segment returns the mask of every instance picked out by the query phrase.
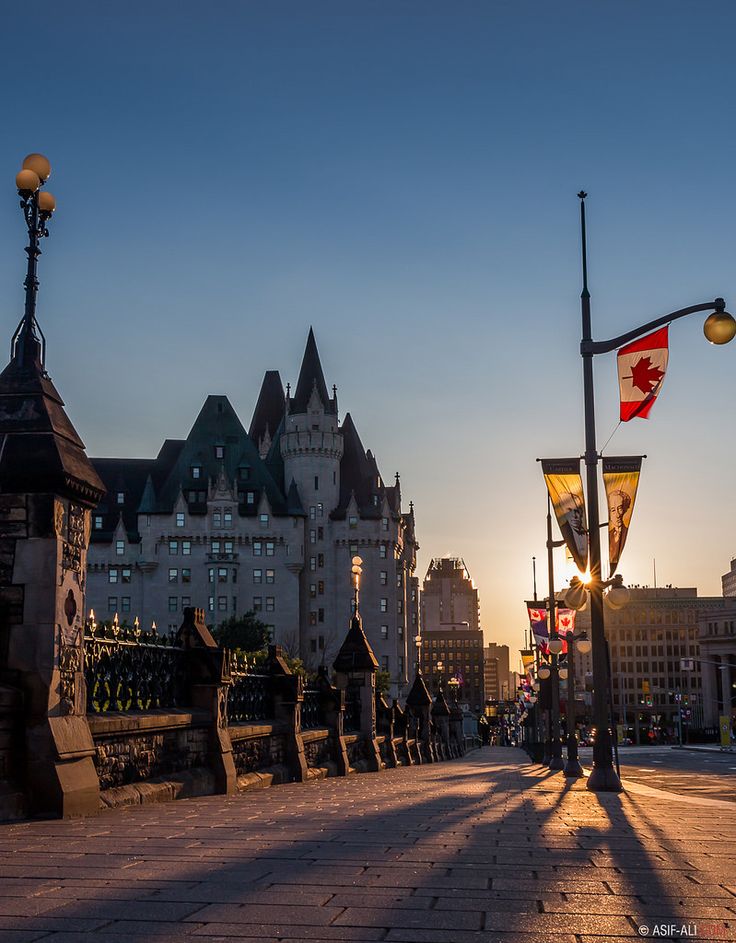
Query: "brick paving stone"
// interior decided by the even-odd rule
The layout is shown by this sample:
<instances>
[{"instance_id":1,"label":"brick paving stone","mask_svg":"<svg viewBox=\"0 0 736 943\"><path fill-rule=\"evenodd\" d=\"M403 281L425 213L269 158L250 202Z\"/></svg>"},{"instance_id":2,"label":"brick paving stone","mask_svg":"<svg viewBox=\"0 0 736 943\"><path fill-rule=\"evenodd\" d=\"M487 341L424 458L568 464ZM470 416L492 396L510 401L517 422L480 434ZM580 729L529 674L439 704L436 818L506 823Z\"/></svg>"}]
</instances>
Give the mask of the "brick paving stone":
<instances>
[{"instance_id":1,"label":"brick paving stone","mask_svg":"<svg viewBox=\"0 0 736 943\"><path fill-rule=\"evenodd\" d=\"M327 941L356 941L356 943L371 943L384 940L387 932L382 928L360 927L313 927L305 925L261 924L221 924L217 923L200 927L192 934L193 939L207 938L207 943L212 943L211 938L227 938L228 943L232 943L232 938L261 940L265 937L275 937L289 943L296 940L309 940L318 943L327 943ZM454 943L454 937L449 941L446 932L443 943Z\"/></svg>"},{"instance_id":2,"label":"brick paving stone","mask_svg":"<svg viewBox=\"0 0 736 943\"><path fill-rule=\"evenodd\" d=\"M281 924L288 925L295 924L321 926L330 924L341 913L341 909L330 906L312 906L292 905L286 902L282 902L275 913L274 906L261 905L211 904L200 909L185 918L198 923L222 923L237 924L264 923L272 921L276 913Z\"/></svg>"}]
</instances>

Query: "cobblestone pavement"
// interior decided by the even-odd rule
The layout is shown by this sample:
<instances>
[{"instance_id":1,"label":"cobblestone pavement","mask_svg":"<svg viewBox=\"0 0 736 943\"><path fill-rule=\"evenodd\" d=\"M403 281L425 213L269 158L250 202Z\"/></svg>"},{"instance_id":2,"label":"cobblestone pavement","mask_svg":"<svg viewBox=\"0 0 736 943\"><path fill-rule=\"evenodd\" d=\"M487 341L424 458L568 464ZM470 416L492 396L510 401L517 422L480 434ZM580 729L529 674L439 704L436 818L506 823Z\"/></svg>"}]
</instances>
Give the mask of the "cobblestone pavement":
<instances>
[{"instance_id":1,"label":"cobblestone pavement","mask_svg":"<svg viewBox=\"0 0 736 943\"><path fill-rule=\"evenodd\" d=\"M638 938L642 924L654 939L670 938L657 932L662 924L688 929L690 940L736 940L736 806L682 797L593 794L540 767L530 766L520 751L496 748L477 751L461 761L268 789L232 797L215 797L109 811L82 821L40 821L0 826L0 942L94 943L258 941L390 941L400 943L594 943Z\"/></svg>"}]
</instances>

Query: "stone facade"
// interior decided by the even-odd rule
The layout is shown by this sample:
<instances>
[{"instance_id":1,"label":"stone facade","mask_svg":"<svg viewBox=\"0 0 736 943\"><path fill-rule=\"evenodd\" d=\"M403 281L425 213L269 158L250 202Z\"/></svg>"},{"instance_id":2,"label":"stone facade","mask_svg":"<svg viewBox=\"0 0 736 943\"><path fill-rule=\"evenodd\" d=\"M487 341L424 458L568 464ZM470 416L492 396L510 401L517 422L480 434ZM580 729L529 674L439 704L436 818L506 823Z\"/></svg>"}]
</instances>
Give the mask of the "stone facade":
<instances>
[{"instance_id":1,"label":"stone facade","mask_svg":"<svg viewBox=\"0 0 736 943\"><path fill-rule=\"evenodd\" d=\"M278 372L267 371L248 433L225 396L209 396L186 440L167 440L155 459L92 459L109 492L93 513L88 568L88 603L100 618L132 619L136 615L165 629L178 627L183 607L204 605L210 626L252 610L271 628L272 639L312 668L332 663L351 613L351 556L363 557L362 609L367 633L381 668L390 672L393 696L406 693L413 637L418 630L418 582L414 575L417 551L413 507L403 510L398 474L393 485L385 485L372 452L364 449L350 414L339 418L336 390L329 394L311 330L295 392L284 392Z\"/></svg>"}]
</instances>

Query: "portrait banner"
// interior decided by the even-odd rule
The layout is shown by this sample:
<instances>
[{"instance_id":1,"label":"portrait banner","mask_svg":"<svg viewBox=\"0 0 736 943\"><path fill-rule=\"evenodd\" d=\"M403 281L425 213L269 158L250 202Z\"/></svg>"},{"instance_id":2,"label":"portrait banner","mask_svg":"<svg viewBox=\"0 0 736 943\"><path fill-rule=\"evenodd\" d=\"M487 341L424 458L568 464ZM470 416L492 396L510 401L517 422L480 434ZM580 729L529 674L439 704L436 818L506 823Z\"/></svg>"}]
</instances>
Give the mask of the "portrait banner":
<instances>
[{"instance_id":1,"label":"portrait banner","mask_svg":"<svg viewBox=\"0 0 736 943\"><path fill-rule=\"evenodd\" d=\"M639 482L642 462L642 456L603 458L602 463L604 484L607 498L608 510L609 560L609 578L613 576L620 560L627 537Z\"/></svg>"},{"instance_id":2,"label":"portrait banner","mask_svg":"<svg viewBox=\"0 0 736 943\"><path fill-rule=\"evenodd\" d=\"M542 460L542 468L549 494L561 533L576 565L582 574L586 572L588 564L588 538L585 503L579 458L570 459Z\"/></svg>"}]
</instances>

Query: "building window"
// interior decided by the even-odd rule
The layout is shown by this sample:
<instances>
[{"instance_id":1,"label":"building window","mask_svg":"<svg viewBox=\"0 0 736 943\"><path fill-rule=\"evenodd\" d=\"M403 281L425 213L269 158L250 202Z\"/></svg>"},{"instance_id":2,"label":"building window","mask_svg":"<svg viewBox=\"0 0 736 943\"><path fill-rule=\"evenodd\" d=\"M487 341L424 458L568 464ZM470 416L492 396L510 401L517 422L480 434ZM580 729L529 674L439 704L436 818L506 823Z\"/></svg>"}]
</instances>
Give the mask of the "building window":
<instances>
[{"instance_id":1,"label":"building window","mask_svg":"<svg viewBox=\"0 0 736 943\"><path fill-rule=\"evenodd\" d=\"M325 609L322 608L318 609L318 622L320 623L324 623L325 619L324 610Z\"/></svg>"},{"instance_id":2,"label":"building window","mask_svg":"<svg viewBox=\"0 0 736 943\"><path fill-rule=\"evenodd\" d=\"M182 541L182 555L191 555L191 541L187 540Z\"/></svg>"},{"instance_id":3,"label":"building window","mask_svg":"<svg viewBox=\"0 0 736 943\"><path fill-rule=\"evenodd\" d=\"M181 583L191 583L191 568L182 568L181 573Z\"/></svg>"},{"instance_id":4,"label":"building window","mask_svg":"<svg viewBox=\"0 0 736 943\"><path fill-rule=\"evenodd\" d=\"M227 554L232 554L233 552L233 542L231 541L225 541L224 544L224 552Z\"/></svg>"},{"instance_id":5,"label":"building window","mask_svg":"<svg viewBox=\"0 0 736 943\"><path fill-rule=\"evenodd\" d=\"M266 569L266 583L271 584L275 583L275 571L272 569Z\"/></svg>"},{"instance_id":6,"label":"building window","mask_svg":"<svg viewBox=\"0 0 736 943\"><path fill-rule=\"evenodd\" d=\"M191 597L187 596L182 596L181 601L182 611L185 607L186 608L191 606Z\"/></svg>"},{"instance_id":7,"label":"building window","mask_svg":"<svg viewBox=\"0 0 736 943\"><path fill-rule=\"evenodd\" d=\"M118 582L118 568L110 568L108 571L108 579L109 583L113 584Z\"/></svg>"},{"instance_id":8,"label":"building window","mask_svg":"<svg viewBox=\"0 0 736 943\"><path fill-rule=\"evenodd\" d=\"M218 596L218 611L224 612L227 611L227 596Z\"/></svg>"},{"instance_id":9,"label":"building window","mask_svg":"<svg viewBox=\"0 0 736 943\"><path fill-rule=\"evenodd\" d=\"M218 576L218 583L223 583L227 582L227 568L219 568L217 576Z\"/></svg>"},{"instance_id":10,"label":"building window","mask_svg":"<svg viewBox=\"0 0 736 943\"><path fill-rule=\"evenodd\" d=\"M184 527L185 523L185 514L182 512L176 512L176 527Z\"/></svg>"},{"instance_id":11,"label":"building window","mask_svg":"<svg viewBox=\"0 0 736 943\"><path fill-rule=\"evenodd\" d=\"M262 597L258 596L253 598L253 611L258 612L262 611L263 607Z\"/></svg>"},{"instance_id":12,"label":"building window","mask_svg":"<svg viewBox=\"0 0 736 943\"><path fill-rule=\"evenodd\" d=\"M216 445L214 449L216 459L223 459L225 450L223 445Z\"/></svg>"},{"instance_id":13,"label":"building window","mask_svg":"<svg viewBox=\"0 0 736 943\"><path fill-rule=\"evenodd\" d=\"M315 544L317 539L317 534L315 529L311 529L309 533L310 535L310 542L311 544Z\"/></svg>"},{"instance_id":14,"label":"building window","mask_svg":"<svg viewBox=\"0 0 736 943\"><path fill-rule=\"evenodd\" d=\"M221 551L221 542L218 540L211 540L211 554L219 554Z\"/></svg>"},{"instance_id":15,"label":"building window","mask_svg":"<svg viewBox=\"0 0 736 943\"><path fill-rule=\"evenodd\" d=\"M316 584L310 584L309 591L310 598L316 598L317 594L317 589Z\"/></svg>"},{"instance_id":16,"label":"building window","mask_svg":"<svg viewBox=\"0 0 736 943\"><path fill-rule=\"evenodd\" d=\"M250 469L248 466L241 466L238 470L240 480L249 480Z\"/></svg>"},{"instance_id":17,"label":"building window","mask_svg":"<svg viewBox=\"0 0 736 943\"><path fill-rule=\"evenodd\" d=\"M179 545L177 540L169 540L169 551L170 555L178 555Z\"/></svg>"},{"instance_id":18,"label":"building window","mask_svg":"<svg viewBox=\"0 0 736 943\"><path fill-rule=\"evenodd\" d=\"M319 478L318 476L314 476L314 489L315 491L319 490Z\"/></svg>"},{"instance_id":19,"label":"building window","mask_svg":"<svg viewBox=\"0 0 736 943\"><path fill-rule=\"evenodd\" d=\"M323 568L324 566L324 555L322 554L318 554L317 559L317 563L319 568Z\"/></svg>"},{"instance_id":20,"label":"building window","mask_svg":"<svg viewBox=\"0 0 736 943\"><path fill-rule=\"evenodd\" d=\"M266 608L265 606L267 612L273 612L275 609L275 597L271 596L267 596L266 599Z\"/></svg>"},{"instance_id":21,"label":"building window","mask_svg":"<svg viewBox=\"0 0 736 943\"><path fill-rule=\"evenodd\" d=\"M384 597L380 599L380 611L383 612L387 612L388 610L388 599Z\"/></svg>"},{"instance_id":22,"label":"building window","mask_svg":"<svg viewBox=\"0 0 736 943\"><path fill-rule=\"evenodd\" d=\"M213 527L218 528L222 527L222 517L220 509L213 511Z\"/></svg>"},{"instance_id":23,"label":"building window","mask_svg":"<svg viewBox=\"0 0 736 943\"><path fill-rule=\"evenodd\" d=\"M251 491L248 491L246 497L246 503L249 505L255 505L255 492Z\"/></svg>"},{"instance_id":24,"label":"building window","mask_svg":"<svg viewBox=\"0 0 736 943\"><path fill-rule=\"evenodd\" d=\"M214 568L209 568L208 573L208 580L210 583L214 583L215 573L215 572Z\"/></svg>"},{"instance_id":25,"label":"building window","mask_svg":"<svg viewBox=\"0 0 736 943\"><path fill-rule=\"evenodd\" d=\"M121 596L121 612L125 613L129 613L131 608L131 598L128 596Z\"/></svg>"},{"instance_id":26,"label":"building window","mask_svg":"<svg viewBox=\"0 0 736 943\"><path fill-rule=\"evenodd\" d=\"M208 596L208 611L213 612L214 612L214 597L210 596L209 598Z\"/></svg>"},{"instance_id":27,"label":"building window","mask_svg":"<svg viewBox=\"0 0 736 943\"><path fill-rule=\"evenodd\" d=\"M116 613L118 608L118 597L114 596L108 596L108 612L112 613Z\"/></svg>"},{"instance_id":28,"label":"building window","mask_svg":"<svg viewBox=\"0 0 736 943\"><path fill-rule=\"evenodd\" d=\"M236 583L237 581L237 574L238 572L236 568L232 568L231 575L231 579L232 583Z\"/></svg>"},{"instance_id":29,"label":"building window","mask_svg":"<svg viewBox=\"0 0 736 943\"><path fill-rule=\"evenodd\" d=\"M380 630L382 639L388 639L389 628L388 625L381 625L381 629Z\"/></svg>"},{"instance_id":30,"label":"building window","mask_svg":"<svg viewBox=\"0 0 736 943\"><path fill-rule=\"evenodd\" d=\"M357 528L358 524L358 520L357 516L350 516L348 520L349 526L350 529L354 529Z\"/></svg>"},{"instance_id":31,"label":"building window","mask_svg":"<svg viewBox=\"0 0 736 943\"><path fill-rule=\"evenodd\" d=\"M388 531L389 527L389 520L386 516L381 519L381 526L382 530L387 531Z\"/></svg>"},{"instance_id":32,"label":"building window","mask_svg":"<svg viewBox=\"0 0 736 943\"><path fill-rule=\"evenodd\" d=\"M254 541L252 547L253 545L253 556L263 556L263 549L261 541Z\"/></svg>"},{"instance_id":33,"label":"building window","mask_svg":"<svg viewBox=\"0 0 736 943\"><path fill-rule=\"evenodd\" d=\"M253 582L258 584L262 583L262 569L253 569Z\"/></svg>"},{"instance_id":34,"label":"building window","mask_svg":"<svg viewBox=\"0 0 736 943\"><path fill-rule=\"evenodd\" d=\"M310 506L309 510L309 514L310 520L315 520L316 518L316 506Z\"/></svg>"},{"instance_id":35,"label":"building window","mask_svg":"<svg viewBox=\"0 0 736 943\"><path fill-rule=\"evenodd\" d=\"M273 542L267 542L265 546L266 550L265 556L274 556L274 550L275 546Z\"/></svg>"},{"instance_id":36,"label":"building window","mask_svg":"<svg viewBox=\"0 0 736 943\"><path fill-rule=\"evenodd\" d=\"M310 626L316 626L317 622L317 614L314 610L309 613L309 622Z\"/></svg>"},{"instance_id":37,"label":"building window","mask_svg":"<svg viewBox=\"0 0 736 943\"><path fill-rule=\"evenodd\" d=\"M123 568L121 572L121 582L125 584L130 584L131 580L131 568Z\"/></svg>"},{"instance_id":38,"label":"building window","mask_svg":"<svg viewBox=\"0 0 736 943\"><path fill-rule=\"evenodd\" d=\"M269 525L269 515L264 513L265 514L261 514L259 518L261 527L266 529Z\"/></svg>"},{"instance_id":39,"label":"building window","mask_svg":"<svg viewBox=\"0 0 736 943\"><path fill-rule=\"evenodd\" d=\"M125 502L125 493L123 492L117 492L116 500L118 505L123 505Z\"/></svg>"},{"instance_id":40,"label":"building window","mask_svg":"<svg viewBox=\"0 0 736 943\"><path fill-rule=\"evenodd\" d=\"M380 584L383 585L387 585L388 579L388 575L387 571L380 571Z\"/></svg>"},{"instance_id":41,"label":"building window","mask_svg":"<svg viewBox=\"0 0 736 943\"><path fill-rule=\"evenodd\" d=\"M125 551L125 544L124 540L117 540L116 543L116 555L124 555Z\"/></svg>"},{"instance_id":42,"label":"building window","mask_svg":"<svg viewBox=\"0 0 736 943\"><path fill-rule=\"evenodd\" d=\"M323 515L324 508L322 503L318 503L317 506L317 516L322 519Z\"/></svg>"},{"instance_id":43,"label":"building window","mask_svg":"<svg viewBox=\"0 0 736 943\"><path fill-rule=\"evenodd\" d=\"M324 538L324 528L320 526L320 527L317 528L317 534L318 540L323 540Z\"/></svg>"},{"instance_id":44,"label":"building window","mask_svg":"<svg viewBox=\"0 0 736 943\"><path fill-rule=\"evenodd\" d=\"M103 517L100 515L96 515L94 518L94 530L101 530L103 526Z\"/></svg>"},{"instance_id":45,"label":"building window","mask_svg":"<svg viewBox=\"0 0 736 943\"><path fill-rule=\"evenodd\" d=\"M230 509L226 509L223 513L223 522L225 527L231 527L233 518L232 517L232 512Z\"/></svg>"},{"instance_id":46,"label":"building window","mask_svg":"<svg viewBox=\"0 0 736 943\"><path fill-rule=\"evenodd\" d=\"M191 468L191 475L192 479L200 479L201 475L201 466L197 465L193 465Z\"/></svg>"},{"instance_id":47,"label":"building window","mask_svg":"<svg viewBox=\"0 0 736 943\"><path fill-rule=\"evenodd\" d=\"M178 580L178 568L169 568L168 573L168 583L176 583Z\"/></svg>"},{"instance_id":48,"label":"building window","mask_svg":"<svg viewBox=\"0 0 736 943\"><path fill-rule=\"evenodd\" d=\"M386 656L382 656L382 670L385 671L390 671L389 667L390 663L389 660L389 656L385 655Z\"/></svg>"},{"instance_id":49,"label":"building window","mask_svg":"<svg viewBox=\"0 0 736 943\"><path fill-rule=\"evenodd\" d=\"M382 560L387 558L387 547L385 544L381 544L379 548L379 556Z\"/></svg>"},{"instance_id":50,"label":"building window","mask_svg":"<svg viewBox=\"0 0 736 943\"><path fill-rule=\"evenodd\" d=\"M403 612L403 600L399 599L398 601L397 599L397 612L400 614L404 613Z\"/></svg>"},{"instance_id":51,"label":"building window","mask_svg":"<svg viewBox=\"0 0 736 943\"><path fill-rule=\"evenodd\" d=\"M309 565L310 571L316 571L316 558L317 557L311 556L309 561Z\"/></svg>"},{"instance_id":52,"label":"building window","mask_svg":"<svg viewBox=\"0 0 736 943\"><path fill-rule=\"evenodd\" d=\"M175 596L169 596L168 599L168 612L176 612L178 608L178 598Z\"/></svg>"},{"instance_id":53,"label":"building window","mask_svg":"<svg viewBox=\"0 0 736 943\"><path fill-rule=\"evenodd\" d=\"M349 553L352 555L356 555L358 552L358 544L356 543L351 543L349 546Z\"/></svg>"},{"instance_id":54,"label":"building window","mask_svg":"<svg viewBox=\"0 0 736 943\"><path fill-rule=\"evenodd\" d=\"M311 639L310 642L310 650L313 654L317 652L317 640L315 639Z\"/></svg>"},{"instance_id":55,"label":"building window","mask_svg":"<svg viewBox=\"0 0 736 943\"><path fill-rule=\"evenodd\" d=\"M318 594L320 595L324 595L325 588L325 584L322 580L318 581Z\"/></svg>"}]
</instances>

